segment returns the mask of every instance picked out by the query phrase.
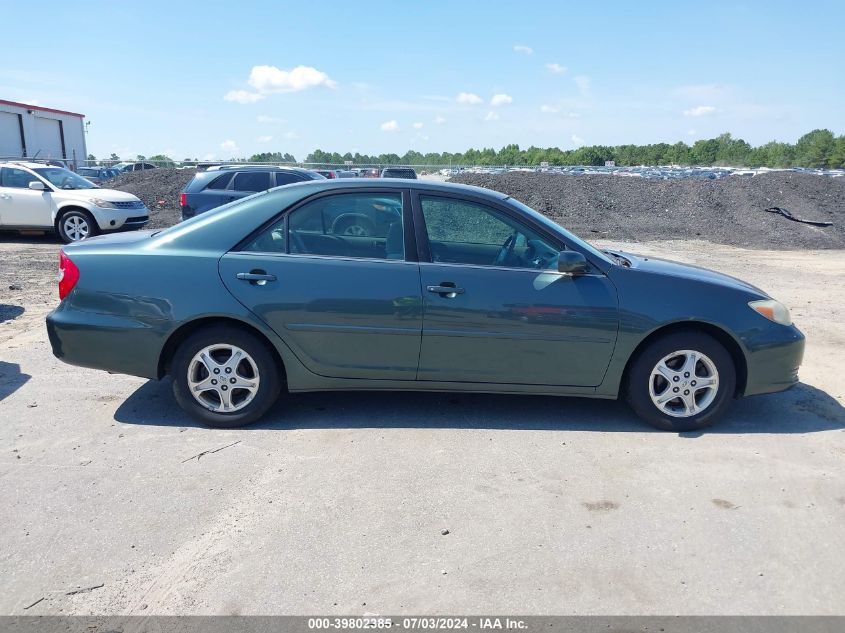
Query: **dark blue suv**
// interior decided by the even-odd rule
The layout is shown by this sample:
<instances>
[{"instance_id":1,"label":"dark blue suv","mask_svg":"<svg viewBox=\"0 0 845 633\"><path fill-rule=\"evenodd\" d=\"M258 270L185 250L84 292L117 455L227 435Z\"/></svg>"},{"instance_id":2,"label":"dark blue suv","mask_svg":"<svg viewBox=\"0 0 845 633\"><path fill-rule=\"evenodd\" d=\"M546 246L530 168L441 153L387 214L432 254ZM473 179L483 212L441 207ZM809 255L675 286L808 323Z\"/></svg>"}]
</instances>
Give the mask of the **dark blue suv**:
<instances>
[{"instance_id":1,"label":"dark blue suv","mask_svg":"<svg viewBox=\"0 0 845 633\"><path fill-rule=\"evenodd\" d=\"M180 203L183 221L222 205L258 192L284 185L311 180L324 179L324 177L314 171L293 167L287 167L236 165L213 166L207 171L198 173L187 185L180 195Z\"/></svg>"}]
</instances>

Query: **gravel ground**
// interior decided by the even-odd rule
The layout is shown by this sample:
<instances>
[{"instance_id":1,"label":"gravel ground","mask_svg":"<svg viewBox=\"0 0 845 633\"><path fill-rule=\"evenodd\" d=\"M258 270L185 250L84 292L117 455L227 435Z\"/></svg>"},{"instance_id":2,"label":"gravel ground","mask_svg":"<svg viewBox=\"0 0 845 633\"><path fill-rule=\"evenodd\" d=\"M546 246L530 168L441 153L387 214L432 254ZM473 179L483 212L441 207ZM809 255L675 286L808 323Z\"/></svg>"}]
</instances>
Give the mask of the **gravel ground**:
<instances>
[{"instance_id":1,"label":"gravel ground","mask_svg":"<svg viewBox=\"0 0 845 633\"><path fill-rule=\"evenodd\" d=\"M829 178L790 172L776 172L752 177L731 177L718 180L691 178L676 180L659 180L613 176L572 176L537 173L463 174L449 181L481 186L504 192L545 214L586 239L602 238L629 241L645 241L671 239L698 240L757 249L845 249L845 178ZM124 174L110 184L111 188L129 192L142 199L151 211L149 228L167 227L180 220L179 193L196 172L192 170L157 169L143 172ZM833 222L833 226L821 228L795 222L763 210L774 206L785 208L798 218Z\"/></svg>"},{"instance_id":2,"label":"gravel ground","mask_svg":"<svg viewBox=\"0 0 845 633\"><path fill-rule=\"evenodd\" d=\"M536 173L510 173L498 175L462 174L449 181L485 187L506 193L557 221L580 236L589 239L602 238L629 241L680 239L705 240L716 243L759 249L845 249L845 178L829 178L797 173L776 172L752 177L737 176L716 180L693 178L674 180L658 180L612 176L571 176ZM775 206L787 209L796 217L818 221L832 221L834 226L821 228L795 222L762 210Z\"/></svg>"},{"instance_id":3,"label":"gravel ground","mask_svg":"<svg viewBox=\"0 0 845 633\"><path fill-rule=\"evenodd\" d=\"M127 192L137 196L144 202L150 211L150 221L146 228L165 228L178 222L181 218L181 212L179 204L179 194L197 172L192 169L181 170L160 168L153 170L125 173L105 186L109 188Z\"/></svg>"}]
</instances>

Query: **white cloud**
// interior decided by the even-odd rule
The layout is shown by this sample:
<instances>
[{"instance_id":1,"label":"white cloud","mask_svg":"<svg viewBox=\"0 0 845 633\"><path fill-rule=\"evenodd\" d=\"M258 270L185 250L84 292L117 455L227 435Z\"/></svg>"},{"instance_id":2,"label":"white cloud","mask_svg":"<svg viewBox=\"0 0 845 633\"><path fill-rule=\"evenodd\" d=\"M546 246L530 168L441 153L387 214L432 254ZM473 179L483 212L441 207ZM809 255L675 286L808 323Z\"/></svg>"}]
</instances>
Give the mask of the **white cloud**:
<instances>
[{"instance_id":1,"label":"white cloud","mask_svg":"<svg viewBox=\"0 0 845 633\"><path fill-rule=\"evenodd\" d=\"M390 120L385 122L380 125L380 130L388 132L395 132L399 130L399 126L397 120Z\"/></svg>"},{"instance_id":2,"label":"white cloud","mask_svg":"<svg viewBox=\"0 0 845 633\"><path fill-rule=\"evenodd\" d=\"M708 115L712 114L716 112L716 108L714 106L706 105L700 105L683 111L683 115L689 117L699 117Z\"/></svg>"},{"instance_id":3,"label":"white cloud","mask_svg":"<svg viewBox=\"0 0 845 633\"><path fill-rule=\"evenodd\" d=\"M256 120L260 123L280 123L284 122L284 119L266 115L258 115Z\"/></svg>"},{"instance_id":4,"label":"white cloud","mask_svg":"<svg viewBox=\"0 0 845 633\"><path fill-rule=\"evenodd\" d=\"M514 45L513 50L518 53L529 55L533 54L534 51L531 47L523 45Z\"/></svg>"},{"instance_id":5,"label":"white cloud","mask_svg":"<svg viewBox=\"0 0 845 633\"><path fill-rule=\"evenodd\" d=\"M287 132L283 135L285 139L298 139L299 135L295 132L294 131L291 131Z\"/></svg>"},{"instance_id":6,"label":"white cloud","mask_svg":"<svg viewBox=\"0 0 845 633\"><path fill-rule=\"evenodd\" d=\"M415 122L411 125L416 129L420 129L423 128L424 124L421 122Z\"/></svg>"},{"instance_id":7,"label":"white cloud","mask_svg":"<svg viewBox=\"0 0 845 633\"><path fill-rule=\"evenodd\" d=\"M231 90L223 96L224 100L244 104L248 104L256 102L264 98L264 95L259 93L254 93L243 90Z\"/></svg>"},{"instance_id":8,"label":"white cloud","mask_svg":"<svg viewBox=\"0 0 845 633\"><path fill-rule=\"evenodd\" d=\"M547 63L545 66L551 73L556 74L565 74L568 70L568 68L557 63Z\"/></svg>"},{"instance_id":9,"label":"white cloud","mask_svg":"<svg viewBox=\"0 0 845 633\"><path fill-rule=\"evenodd\" d=\"M556 113L560 111L561 110L557 107L550 105L545 104L540 106L540 111L544 113Z\"/></svg>"},{"instance_id":10,"label":"white cloud","mask_svg":"<svg viewBox=\"0 0 845 633\"><path fill-rule=\"evenodd\" d=\"M498 114L492 111L489 111L485 117L484 121L492 121L497 120L500 118Z\"/></svg>"},{"instance_id":11,"label":"white cloud","mask_svg":"<svg viewBox=\"0 0 845 633\"><path fill-rule=\"evenodd\" d=\"M282 70L275 66L261 65L252 67L248 81L249 85L262 94L295 92L315 87L322 86L330 88L336 87L336 83L325 73L314 68L300 65L290 70Z\"/></svg>"},{"instance_id":12,"label":"white cloud","mask_svg":"<svg viewBox=\"0 0 845 633\"><path fill-rule=\"evenodd\" d=\"M266 135L262 135L264 136L260 136L255 140L260 143L266 143L272 141L273 137L274 136Z\"/></svg>"},{"instance_id":13,"label":"white cloud","mask_svg":"<svg viewBox=\"0 0 845 633\"><path fill-rule=\"evenodd\" d=\"M456 100L458 103L463 104L474 105L482 103L483 100L477 95L473 93L462 92L457 95Z\"/></svg>"},{"instance_id":14,"label":"white cloud","mask_svg":"<svg viewBox=\"0 0 845 633\"><path fill-rule=\"evenodd\" d=\"M571 137L572 142L578 147L585 145L585 140L574 133Z\"/></svg>"},{"instance_id":15,"label":"white cloud","mask_svg":"<svg viewBox=\"0 0 845 633\"><path fill-rule=\"evenodd\" d=\"M438 116L434 119L434 123L437 124L442 124L446 122L446 119L440 116Z\"/></svg>"},{"instance_id":16,"label":"white cloud","mask_svg":"<svg viewBox=\"0 0 845 633\"><path fill-rule=\"evenodd\" d=\"M220 143L220 148L225 152L234 152L232 153L238 152L238 148L237 143L233 140L226 140Z\"/></svg>"},{"instance_id":17,"label":"white cloud","mask_svg":"<svg viewBox=\"0 0 845 633\"><path fill-rule=\"evenodd\" d=\"M493 96L490 102L490 105L495 107L512 103L513 99L510 95L502 93Z\"/></svg>"},{"instance_id":18,"label":"white cloud","mask_svg":"<svg viewBox=\"0 0 845 633\"><path fill-rule=\"evenodd\" d=\"M591 81L589 77L585 75L579 75L573 78L579 91L583 96L589 93L591 86Z\"/></svg>"}]
</instances>

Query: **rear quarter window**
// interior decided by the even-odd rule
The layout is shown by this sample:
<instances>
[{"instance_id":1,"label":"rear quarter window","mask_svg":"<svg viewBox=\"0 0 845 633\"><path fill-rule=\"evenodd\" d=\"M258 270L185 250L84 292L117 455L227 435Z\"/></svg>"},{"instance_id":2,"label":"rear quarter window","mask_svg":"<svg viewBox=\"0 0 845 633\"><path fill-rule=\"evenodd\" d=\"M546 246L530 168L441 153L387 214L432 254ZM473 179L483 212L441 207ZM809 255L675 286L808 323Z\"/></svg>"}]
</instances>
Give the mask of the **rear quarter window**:
<instances>
[{"instance_id":1,"label":"rear quarter window","mask_svg":"<svg viewBox=\"0 0 845 633\"><path fill-rule=\"evenodd\" d=\"M225 173L217 177L212 180L204 189L211 190L223 190L227 188L229 183L234 175L233 173Z\"/></svg>"}]
</instances>

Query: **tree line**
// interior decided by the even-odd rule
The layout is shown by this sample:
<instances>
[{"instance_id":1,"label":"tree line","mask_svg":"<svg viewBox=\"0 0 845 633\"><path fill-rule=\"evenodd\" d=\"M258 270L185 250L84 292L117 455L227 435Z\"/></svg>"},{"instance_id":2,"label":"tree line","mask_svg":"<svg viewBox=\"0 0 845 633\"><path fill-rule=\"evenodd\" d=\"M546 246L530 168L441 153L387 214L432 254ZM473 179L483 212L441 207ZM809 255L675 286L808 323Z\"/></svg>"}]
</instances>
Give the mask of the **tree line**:
<instances>
[{"instance_id":1,"label":"tree line","mask_svg":"<svg viewBox=\"0 0 845 633\"><path fill-rule=\"evenodd\" d=\"M715 138L698 140L692 146L683 142L642 145L629 144L614 146L592 145L566 151L556 147L541 148L533 146L522 150L518 144L509 144L497 151L493 148L471 149L461 153L422 153L411 149L402 156L392 153L375 155L329 152L317 149L306 157L305 163L342 164L347 160L357 164L453 165L514 165L537 166L544 162L558 166L584 165L599 166L610 160L619 166L658 165L736 166L783 168L790 167L845 168L845 135L835 136L830 130L820 129L807 133L793 144L774 141L755 147L741 139L735 139L727 132Z\"/></svg>"},{"instance_id":2,"label":"tree line","mask_svg":"<svg viewBox=\"0 0 845 633\"><path fill-rule=\"evenodd\" d=\"M322 165L341 165L348 161L356 165L423 165L438 166L511 165L538 166L542 163L558 166L586 165L599 166L613 160L617 166L659 165L733 166L782 168L795 167L826 168L845 168L845 135L836 136L828 129L816 129L804 135L793 144L774 141L755 147L726 133L715 138L698 140L690 146L683 142L642 145L629 144L614 146L592 145L566 151L556 147L543 148L532 146L523 150L516 144L507 145L498 151L493 148L469 149L464 152L422 153L411 149L402 156L394 153L369 154L329 152L317 149L306 156L304 163ZM265 152L245 158L231 159L231 162L300 163L291 153ZM174 160L164 155L155 155L146 160L176 165ZM185 158L184 163L196 163L197 159ZM113 153L110 160L118 160ZM139 155L137 160L145 160L143 156ZM96 160L91 154L88 160Z\"/></svg>"}]
</instances>

